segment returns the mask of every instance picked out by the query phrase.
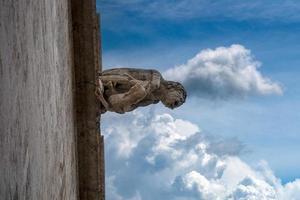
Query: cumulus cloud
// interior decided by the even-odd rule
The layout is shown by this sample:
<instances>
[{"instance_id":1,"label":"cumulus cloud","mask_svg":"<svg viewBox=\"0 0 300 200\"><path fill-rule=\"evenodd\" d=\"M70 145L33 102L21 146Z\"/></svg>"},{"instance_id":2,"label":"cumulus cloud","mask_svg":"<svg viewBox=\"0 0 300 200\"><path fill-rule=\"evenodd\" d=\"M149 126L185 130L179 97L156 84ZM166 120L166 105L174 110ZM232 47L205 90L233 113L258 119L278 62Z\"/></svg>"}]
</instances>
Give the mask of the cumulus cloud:
<instances>
[{"instance_id":1,"label":"cumulus cloud","mask_svg":"<svg viewBox=\"0 0 300 200\"><path fill-rule=\"evenodd\" d=\"M214 144L220 144L220 141L215 142L212 138L205 135L198 126L188 121L181 119L177 119L169 114L163 114L157 115L150 112L144 112L136 111L125 115L106 114L102 120L103 126L103 131L106 141L106 188L108 200L163 200L167 199L178 200L197 200L201 199L206 200L253 200L257 199L264 200L276 199L281 200L286 200L299 199L300 193L300 180L296 180L287 184L283 185L264 161L258 164L255 168L250 166L238 157L239 150L227 152L221 152L218 146L216 150ZM230 145L237 147L231 140ZM225 139L222 143L226 143Z\"/></svg>"},{"instance_id":2,"label":"cumulus cloud","mask_svg":"<svg viewBox=\"0 0 300 200\"><path fill-rule=\"evenodd\" d=\"M230 196L229 199L238 200L248 200L252 199L269 200L276 200L277 198L275 189L272 186L265 182L265 181L249 177L247 177L241 181L237 186L236 188Z\"/></svg>"},{"instance_id":3,"label":"cumulus cloud","mask_svg":"<svg viewBox=\"0 0 300 200\"><path fill-rule=\"evenodd\" d=\"M300 198L300 180L298 179L293 182L288 183L283 187L280 189L279 194L280 199L288 200L296 200Z\"/></svg>"},{"instance_id":4,"label":"cumulus cloud","mask_svg":"<svg viewBox=\"0 0 300 200\"><path fill-rule=\"evenodd\" d=\"M208 49L200 51L196 56L189 60L185 64L177 66L166 71L164 75L167 79L179 81L186 87L190 95L194 95L199 97L221 99L225 99L235 97L242 97L256 95L269 95L274 94L278 95L282 94L282 89L278 83L272 81L267 77L263 76L259 70L261 63L255 60L250 50L241 45L236 44L229 47L219 47L215 49Z\"/></svg>"}]
</instances>

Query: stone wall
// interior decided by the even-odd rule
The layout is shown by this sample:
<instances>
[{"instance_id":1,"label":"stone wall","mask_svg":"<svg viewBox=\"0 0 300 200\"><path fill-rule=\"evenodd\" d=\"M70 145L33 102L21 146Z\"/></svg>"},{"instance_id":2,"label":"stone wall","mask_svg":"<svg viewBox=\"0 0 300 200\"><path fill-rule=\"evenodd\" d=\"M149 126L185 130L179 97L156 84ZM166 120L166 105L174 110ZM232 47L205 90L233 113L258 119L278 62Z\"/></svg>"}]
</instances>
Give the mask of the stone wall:
<instances>
[{"instance_id":1,"label":"stone wall","mask_svg":"<svg viewBox=\"0 0 300 200\"><path fill-rule=\"evenodd\" d=\"M0 126L0 199L6 200L13 199L34 199L41 200L66 199L70 200L77 199L76 146L75 121L74 117L73 72L72 56L73 56L70 18L71 8L69 0L0 0L0 113L1 117Z\"/></svg>"},{"instance_id":2,"label":"stone wall","mask_svg":"<svg viewBox=\"0 0 300 200\"><path fill-rule=\"evenodd\" d=\"M95 85L98 74L101 70L101 55L99 23L100 23L99 17L96 13L96 0L71 0L72 4L73 41L74 51L75 85L76 83L76 107L77 141L79 189L79 196L81 200L105 200L104 173L104 147L103 138L100 133L100 129L99 125L100 119L100 105L95 95Z\"/></svg>"}]
</instances>

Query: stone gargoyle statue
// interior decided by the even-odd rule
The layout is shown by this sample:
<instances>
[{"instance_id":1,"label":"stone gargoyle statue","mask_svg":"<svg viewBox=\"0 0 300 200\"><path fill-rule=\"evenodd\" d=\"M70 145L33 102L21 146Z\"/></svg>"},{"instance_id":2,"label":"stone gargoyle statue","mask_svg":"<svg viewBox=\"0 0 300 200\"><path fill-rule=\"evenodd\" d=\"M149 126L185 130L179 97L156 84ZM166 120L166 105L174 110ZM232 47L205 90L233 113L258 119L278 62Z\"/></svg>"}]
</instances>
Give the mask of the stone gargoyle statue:
<instances>
[{"instance_id":1,"label":"stone gargoyle statue","mask_svg":"<svg viewBox=\"0 0 300 200\"><path fill-rule=\"evenodd\" d=\"M186 96L186 92L184 88L180 83L171 81L164 80L161 74L155 70L128 68L115 68L100 72L95 93L98 99L101 103L101 113L108 111L114 112L122 114L126 112L129 112L140 106L145 106L158 103L160 101L167 107L173 109L180 106L185 102Z\"/></svg>"}]
</instances>

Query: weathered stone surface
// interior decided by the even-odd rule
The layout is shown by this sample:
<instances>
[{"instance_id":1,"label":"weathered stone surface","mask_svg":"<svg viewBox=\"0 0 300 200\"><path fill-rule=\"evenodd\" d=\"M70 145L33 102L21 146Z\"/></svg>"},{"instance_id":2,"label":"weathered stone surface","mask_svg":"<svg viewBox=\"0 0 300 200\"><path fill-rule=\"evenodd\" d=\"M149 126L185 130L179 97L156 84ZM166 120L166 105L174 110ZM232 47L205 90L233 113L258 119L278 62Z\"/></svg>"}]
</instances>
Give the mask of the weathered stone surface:
<instances>
[{"instance_id":1,"label":"weathered stone surface","mask_svg":"<svg viewBox=\"0 0 300 200\"><path fill-rule=\"evenodd\" d=\"M65 199L70 200L77 199L77 186L75 150L76 146L73 101L72 58L71 39L70 8L68 0L0 0L0 106L0 113L1 117L0 128L0 199L6 200L13 199L31 199L42 200Z\"/></svg>"},{"instance_id":2,"label":"weathered stone surface","mask_svg":"<svg viewBox=\"0 0 300 200\"><path fill-rule=\"evenodd\" d=\"M72 11L74 58L75 71L76 89L76 109L77 131L78 166L79 186L79 195L81 200L104 200L104 157L103 138L100 134L99 126L100 114L100 105L95 96L95 84L98 72L101 70L100 44L99 37L99 21L96 12L96 0L71 0L72 4Z\"/></svg>"}]
</instances>

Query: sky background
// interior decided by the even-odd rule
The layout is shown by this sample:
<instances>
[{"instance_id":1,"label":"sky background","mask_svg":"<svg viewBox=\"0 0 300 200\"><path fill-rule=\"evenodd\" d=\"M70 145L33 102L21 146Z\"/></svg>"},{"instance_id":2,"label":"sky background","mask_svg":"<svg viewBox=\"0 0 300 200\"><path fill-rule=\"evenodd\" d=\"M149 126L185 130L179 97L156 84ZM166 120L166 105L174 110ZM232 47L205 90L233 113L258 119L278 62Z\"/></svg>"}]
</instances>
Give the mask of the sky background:
<instances>
[{"instance_id":1,"label":"sky background","mask_svg":"<svg viewBox=\"0 0 300 200\"><path fill-rule=\"evenodd\" d=\"M175 199L172 195L179 199L223 199L227 198L238 199L239 195L250 195L246 186L256 185L257 191L274 189L275 199L293 199L282 194L292 194L294 199L300 199L300 184L296 178L300 178L300 89L299 85L300 81L300 3L295 0L266 0L262 1L220 0L163 0L159 1L141 0L97 0L97 8L101 15L103 62L104 69L119 67L153 68L158 70L170 79L181 81L188 89L188 100L180 109L169 110L160 105L154 105L126 115L105 114L102 121L103 131L106 138L106 156L108 199L147 199L147 189L159 195L154 199ZM222 162L227 166L214 176L210 176L211 170L217 170L219 165L201 168L195 164L187 168L173 169L173 164L179 165L184 162L177 157L171 157L170 150L186 154L193 151L203 165L203 155L194 149L201 144L205 144L213 148L203 148L207 154L216 159L215 163ZM232 194L224 194L219 187L228 187L230 181L222 179L229 170L232 159L248 167L252 173L246 170L245 175L253 173L252 182L243 177L231 186ZM157 126L170 131L170 123L174 132L182 135L167 145L169 158L165 157L166 149L162 151L155 142L149 145L142 143L146 137L151 141L160 141L162 133L153 126ZM157 188L147 185L149 177L162 173L169 179L164 186L168 192L162 192L164 187ZM140 176L139 170L133 167L122 171L119 165L128 165L128 163L144 169L140 174L153 174L138 180L129 178L129 175ZM199 144L190 143L186 148L175 146L187 141L196 135L200 135ZM142 120L142 125L133 129L125 126L138 126L132 123ZM267 181L266 176L261 174L271 174L275 182ZM205 178L210 187L204 187L200 177ZM286 192L287 188L298 188L298 191ZM158 137L149 139L146 133L153 134ZM209 191L220 196L211 197ZM152 181L163 182L154 177ZM138 148L144 149L142 155ZM161 161L155 164L155 158ZM182 122L185 128L181 130ZM241 166L236 162L234 166ZM190 182L194 186L188 187ZM143 184L143 188L138 185Z\"/></svg>"}]
</instances>

